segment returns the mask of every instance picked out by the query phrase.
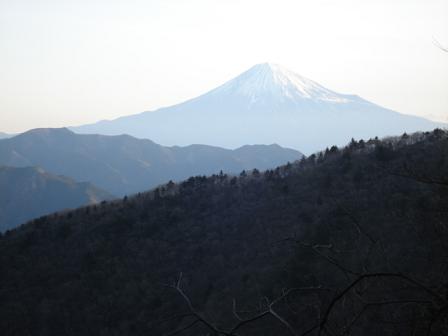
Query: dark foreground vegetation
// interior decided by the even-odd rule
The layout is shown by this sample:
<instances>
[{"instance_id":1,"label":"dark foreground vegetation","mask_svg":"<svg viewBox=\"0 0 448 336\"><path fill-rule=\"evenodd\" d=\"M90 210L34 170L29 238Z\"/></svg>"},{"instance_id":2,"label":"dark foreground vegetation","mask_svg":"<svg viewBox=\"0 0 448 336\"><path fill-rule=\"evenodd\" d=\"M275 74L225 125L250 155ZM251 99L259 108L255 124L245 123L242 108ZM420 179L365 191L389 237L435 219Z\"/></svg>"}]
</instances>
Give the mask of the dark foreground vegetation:
<instances>
[{"instance_id":1,"label":"dark foreground vegetation","mask_svg":"<svg viewBox=\"0 0 448 336\"><path fill-rule=\"evenodd\" d=\"M171 183L153 191L125 199L40 218L2 236L0 240L0 329L2 335L359 335L448 335L448 134L440 129L433 132L382 140L354 141L343 149L332 148L296 163L265 172L254 171L237 177L223 175L191 178L180 184Z\"/></svg>"}]
</instances>

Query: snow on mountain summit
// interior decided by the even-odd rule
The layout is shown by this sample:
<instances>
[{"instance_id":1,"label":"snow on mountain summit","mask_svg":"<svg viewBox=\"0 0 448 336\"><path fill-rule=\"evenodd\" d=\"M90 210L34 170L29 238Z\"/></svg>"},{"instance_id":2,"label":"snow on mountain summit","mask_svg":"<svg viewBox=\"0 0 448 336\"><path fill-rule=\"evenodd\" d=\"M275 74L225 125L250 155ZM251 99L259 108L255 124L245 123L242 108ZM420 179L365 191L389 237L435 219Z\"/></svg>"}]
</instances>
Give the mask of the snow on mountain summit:
<instances>
[{"instance_id":1,"label":"snow on mountain summit","mask_svg":"<svg viewBox=\"0 0 448 336\"><path fill-rule=\"evenodd\" d=\"M93 133L113 135L127 134L140 138L146 138L165 145L178 145L205 144L229 148L236 148L248 144L276 144L297 149L307 154L334 145L343 146L352 139L366 139L377 136L385 136L433 129L440 125L422 118L401 114L370 102L358 96L341 94L328 89L277 64L263 63L254 66L222 85L199 96L172 106L123 117L113 120L72 128L79 133Z\"/></svg>"},{"instance_id":2,"label":"snow on mountain summit","mask_svg":"<svg viewBox=\"0 0 448 336\"><path fill-rule=\"evenodd\" d=\"M287 100L298 101L306 99L318 101L323 101L339 103L344 103L349 101L348 96L338 94L324 87L313 81L299 75L278 64L272 63L262 63L253 66L242 74L210 92L210 94L217 95L225 94L230 95L236 95L248 97L254 102L265 99L274 97L280 100Z\"/></svg>"}]
</instances>

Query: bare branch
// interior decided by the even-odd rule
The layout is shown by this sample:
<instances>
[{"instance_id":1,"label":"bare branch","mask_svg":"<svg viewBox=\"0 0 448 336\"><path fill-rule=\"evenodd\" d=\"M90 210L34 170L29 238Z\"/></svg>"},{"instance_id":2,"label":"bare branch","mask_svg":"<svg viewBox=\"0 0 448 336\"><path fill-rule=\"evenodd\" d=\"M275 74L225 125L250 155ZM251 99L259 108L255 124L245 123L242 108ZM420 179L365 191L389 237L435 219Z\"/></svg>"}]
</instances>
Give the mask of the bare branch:
<instances>
[{"instance_id":1,"label":"bare branch","mask_svg":"<svg viewBox=\"0 0 448 336\"><path fill-rule=\"evenodd\" d=\"M444 186L448 186L448 180L444 178L435 178L424 175L411 170L409 167L405 166L401 168L401 171L387 171L389 174L395 176L410 179L420 183L438 185Z\"/></svg>"},{"instance_id":2,"label":"bare branch","mask_svg":"<svg viewBox=\"0 0 448 336\"><path fill-rule=\"evenodd\" d=\"M184 331L192 327L196 324L200 322L198 319L195 319L195 320L185 326L178 329L170 333L166 334L166 336L173 336L183 332Z\"/></svg>"},{"instance_id":3,"label":"bare branch","mask_svg":"<svg viewBox=\"0 0 448 336\"><path fill-rule=\"evenodd\" d=\"M446 52L448 52L448 48L442 45L437 39L433 38L433 42L435 45L437 47L443 51Z\"/></svg>"},{"instance_id":4,"label":"bare branch","mask_svg":"<svg viewBox=\"0 0 448 336\"><path fill-rule=\"evenodd\" d=\"M327 248L327 249L332 247L332 245L316 245L306 243L299 241L294 241L299 245L307 248L311 248L315 253L323 258L335 266L339 269L348 277L350 276L348 275L359 275L362 273L351 270L344 266L339 263L338 261L331 257L323 253L318 249L321 248Z\"/></svg>"},{"instance_id":5,"label":"bare branch","mask_svg":"<svg viewBox=\"0 0 448 336\"><path fill-rule=\"evenodd\" d=\"M229 334L222 330L221 330L216 326L203 317L193 306L190 299L189 298L182 289L181 286L182 276L183 276L182 272L181 272L177 281L175 285L172 286L183 298L186 302L192 314L196 317L196 321L195 321L184 328L180 328L182 329L178 332L181 332L191 327L197 323L199 323L199 322L203 324L211 330L218 334L222 334L227 335Z\"/></svg>"},{"instance_id":6,"label":"bare branch","mask_svg":"<svg viewBox=\"0 0 448 336\"><path fill-rule=\"evenodd\" d=\"M363 302L365 303L361 310L355 316L350 322L348 325L343 328L343 332L342 335L345 335L349 333L351 329L363 314L365 311L372 307L379 306L387 305L408 304L431 304L434 302L427 300L388 300L390 301L370 302Z\"/></svg>"},{"instance_id":7,"label":"bare branch","mask_svg":"<svg viewBox=\"0 0 448 336\"><path fill-rule=\"evenodd\" d=\"M242 321L244 320L239 316L237 311L236 308L236 300L234 297L233 302L233 314L237 320Z\"/></svg>"},{"instance_id":8,"label":"bare branch","mask_svg":"<svg viewBox=\"0 0 448 336\"><path fill-rule=\"evenodd\" d=\"M276 300L271 301L265 296L265 300L267 304L267 309L259 314L251 318L244 320L240 320L240 322L230 330L229 334L233 334L235 332L244 325L264 317L270 315L274 317L278 320L289 330L291 334L297 336L298 334L290 324L283 318L279 314L274 311L274 305L286 298L290 293L297 289L291 289L283 291L282 295L275 299Z\"/></svg>"},{"instance_id":9,"label":"bare branch","mask_svg":"<svg viewBox=\"0 0 448 336\"><path fill-rule=\"evenodd\" d=\"M298 335L291 325L284 319L275 312L272 307L270 307L270 311L271 315L278 319L281 323L285 325L292 335Z\"/></svg>"},{"instance_id":10,"label":"bare branch","mask_svg":"<svg viewBox=\"0 0 448 336\"><path fill-rule=\"evenodd\" d=\"M430 336L432 333L433 327L437 321L443 317L444 315L448 314L448 303L441 308L439 310L434 316L431 320L427 331L427 336Z\"/></svg>"},{"instance_id":11,"label":"bare branch","mask_svg":"<svg viewBox=\"0 0 448 336\"><path fill-rule=\"evenodd\" d=\"M253 322L266 316L270 314L270 312L269 311L265 311L251 318L246 319L239 322L225 335L235 335L235 332L243 326L249 323Z\"/></svg>"},{"instance_id":12,"label":"bare branch","mask_svg":"<svg viewBox=\"0 0 448 336\"><path fill-rule=\"evenodd\" d=\"M338 207L351 221L355 226L357 228L358 234L363 235L368 238L369 241L373 244L377 243L376 242L376 241L361 225L359 221L353 214L340 204L338 203L336 203Z\"/></svg>"},{"instance_id":13,"label":"bare branch","mask_svg":"<svg viewBox=\"0 0 448 336\"><path fill-rule=\"evenodd\" d=\"M239 321L237 324L228 331L219 328L213 323L209 321L200 313L195 309L190 300L181 287L182 273L180 273L177 282L171 286L173 288L181 295L186 302L191 312L190 315L196 318L193 322L169 334L171 336L182 332L198 323L201 323L216 334L228 336L236 336L236 331L245 325L265 317L265 316L270 315L274 317L279 321L290 331L292 335L296 336L298 335L289 323L277 313L273 309L274 305L282 300L294 290L294 289L283 291L282 295L272 301L265 297L267 308L255 316L245 319L240 317L236 310L236 299L233 300L233 312L235 316Z\"/></svg>"},{"instance_id":14,"label":"bare branch","mask_svg":"<svg viewBox=\"0 0 448 336\"><path fill-rule=\"evenodd\" d=\"M360 283L365 280L369 278L378 278L382 277L391 278L395 278L403 280L416 286L421 289L428 294L436 299L440 302L445 302L444 298L429 288L420 283L415 280L408 277L400 273L373 273L369 274L363 274L355 280L348 286L332 299L325 312L321 320L319 328L319 336L324 331L330 314L337 303L349 292L354 288Z\"/></svg>"},{"instance_id":15,"label":"bare branch","mask_svg":"<svg viewBox=\"0 0 448 336\"><path fill-rule=\"evenodd\" d=\"M319 335L325 333L330 335L334 334L330 328L329 318L336 305L345 298L348 293L356 288L359 284L368 279L389 278L394 278L408 283L418 288L432 297L432 300L407 299L403 300L373 301L364 301L361 296L357 296L360 301L364 304L362 308L346 326L342 329L343 335L347 334L355 323L356 323L365 311L371 307L386 305L409 304L442 305L441 313L437 316L443 315L448 306L444 297L441 296L430 288L411 278L400 273L382 273L365 273L360 275L346 287L332 298L325 311L322 317L318 317L317 323L307 330L302 333L301 336L309 335L317 330ZM193 316L196 318L188 324L168 334L169 336L178 334L190 328L199 323L204 325L215 334L229 336L237 336L237 331L246 325L261 319L269 315L275 318L288 330L291 335L295 336L299 335L289 322L275 311L275 305L288 298L292 293L300 291L335 291L331 289L320 287L301 287L286 289L283 290L281 295L271 301L266 297L263 298L264 302L256 315L248 318L243 318L237 310L236 300L233 298L233 314L238 321L233 327L227 330L219 328L213 323L209 321L200 313L195 309L190 300L181 287L182 272L177 281L172 287L177 290L186 302L191 312L181 316ZM428 333L431 333L431 325ZM440 317L435 317L435 321Z\"/></svg>"}]
</instances>

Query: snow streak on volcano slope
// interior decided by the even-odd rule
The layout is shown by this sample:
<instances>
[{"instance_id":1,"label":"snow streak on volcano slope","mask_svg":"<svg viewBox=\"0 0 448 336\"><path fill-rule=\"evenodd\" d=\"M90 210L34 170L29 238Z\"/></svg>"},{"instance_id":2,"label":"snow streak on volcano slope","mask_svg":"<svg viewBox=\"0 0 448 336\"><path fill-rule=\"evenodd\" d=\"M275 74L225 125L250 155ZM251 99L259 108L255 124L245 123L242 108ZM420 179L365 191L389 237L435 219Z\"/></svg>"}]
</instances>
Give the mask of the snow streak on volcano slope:
<instances>
[{"instance_id":1,"label":"snow streak on volcano slope","mask_svg":"<svg viewBox=\"0 0 448 336\"><path fill-rule=\"evenodd\" d=\"M401 114L376 105L354 95L338 94L277 64L265 63L256 65L232 80L213 90L198 97L173 106L107 121L71 128L78 133L94 133L110 135L127 134L141 138L147 138L165 145L186 145L198 143L233 148L248 144L267 144L276 143L283 146L299 149L303 152L308 153L333 145L345 145L352 137L357 139L378 136L396 135L406 132L432 129L442 125L423 118Z\"/></svg>"}]
</instances>

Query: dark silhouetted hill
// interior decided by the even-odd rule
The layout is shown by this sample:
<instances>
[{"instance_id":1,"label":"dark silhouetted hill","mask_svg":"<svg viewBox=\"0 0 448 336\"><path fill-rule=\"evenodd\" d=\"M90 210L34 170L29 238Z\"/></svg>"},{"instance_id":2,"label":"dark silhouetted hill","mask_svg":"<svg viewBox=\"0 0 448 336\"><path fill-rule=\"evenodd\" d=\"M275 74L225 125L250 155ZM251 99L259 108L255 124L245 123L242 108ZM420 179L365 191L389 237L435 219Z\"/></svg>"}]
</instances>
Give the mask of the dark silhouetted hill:
<instances>
[{"instance_id":1,"label":"dark silhouetted hill","mask_svg":"<svg viewBox=\"0 0 448 336\"><path fill-rule=\"evenodd\" d=\"M443 130L381 140L353 141L344 149L333 147L295 163L261 173L257 170L237 177L221 174L205 177L192 177L181 183L170 183L151 191L120 200L44 217L3 235L0 240L0 329L3 335L315 335L446 335L448 331L447 301L448 205L448 135Z\"/></svg>"}]
</instances>

